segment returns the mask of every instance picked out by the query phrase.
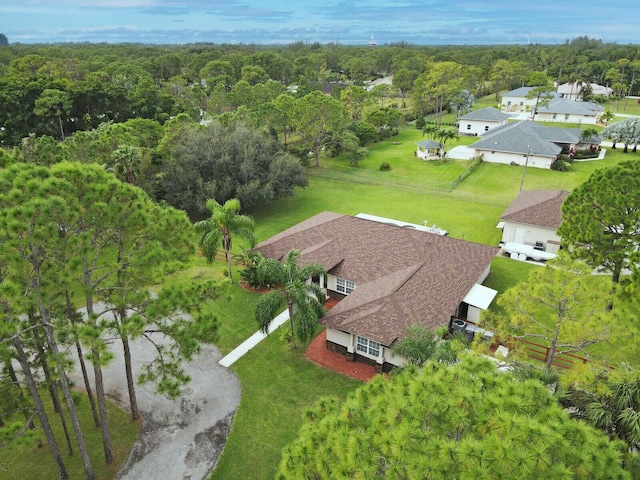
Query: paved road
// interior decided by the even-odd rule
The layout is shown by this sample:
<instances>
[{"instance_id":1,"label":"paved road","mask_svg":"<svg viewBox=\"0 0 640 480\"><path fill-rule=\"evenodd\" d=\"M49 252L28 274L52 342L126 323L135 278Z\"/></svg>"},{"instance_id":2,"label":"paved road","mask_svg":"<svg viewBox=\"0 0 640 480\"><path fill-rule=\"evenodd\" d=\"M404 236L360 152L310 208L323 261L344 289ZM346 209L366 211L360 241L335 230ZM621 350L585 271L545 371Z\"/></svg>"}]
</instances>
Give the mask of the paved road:
<instances>
[{"instance_id":1,"label":"paved road","mask_svg":"<svg viewBox=\"0 0 640 480\"><path fill-rule=\"evenodd\" d=\"M240 399L240 384L234 372L217 364L222 355L214 346L205 346L197 357L185 367L192 380L184 390L182 396L172 401L154 393L153 385L137 385L137 398L143 421L140 433L117 478L129 480L158 480L167 479L204 480L216 465ZM103 370L106 394L122 405L129 405L121 343L117 341L111 345L116 358ZM133 366L136 379L143 363L154 355L155 350L148 341L140 339L132 343ZM83 385L80 371L78 366L72 375L76 385ZM153 340L163 341L158 333Z\"/></svg>"}]
</instances>

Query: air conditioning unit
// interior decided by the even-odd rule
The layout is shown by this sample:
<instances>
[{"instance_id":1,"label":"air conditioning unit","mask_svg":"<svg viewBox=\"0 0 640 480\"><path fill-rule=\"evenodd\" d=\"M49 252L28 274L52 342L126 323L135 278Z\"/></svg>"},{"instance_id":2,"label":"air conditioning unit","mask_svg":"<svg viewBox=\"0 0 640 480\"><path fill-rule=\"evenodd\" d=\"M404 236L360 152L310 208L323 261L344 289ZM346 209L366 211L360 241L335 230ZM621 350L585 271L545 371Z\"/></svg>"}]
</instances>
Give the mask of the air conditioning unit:
<instances>
[{"instance_id":1,"label":"air conditioning unit","mask_svg":"<svg viewBox=\"0 0 640 480\"><path fill-rule=\"evenodd\" d=\"M451 328L452 333L459 332L464 332L467 326L467 322L464 321L459 319L455 319L452 323Z\"/></svg>"}]
</instances>

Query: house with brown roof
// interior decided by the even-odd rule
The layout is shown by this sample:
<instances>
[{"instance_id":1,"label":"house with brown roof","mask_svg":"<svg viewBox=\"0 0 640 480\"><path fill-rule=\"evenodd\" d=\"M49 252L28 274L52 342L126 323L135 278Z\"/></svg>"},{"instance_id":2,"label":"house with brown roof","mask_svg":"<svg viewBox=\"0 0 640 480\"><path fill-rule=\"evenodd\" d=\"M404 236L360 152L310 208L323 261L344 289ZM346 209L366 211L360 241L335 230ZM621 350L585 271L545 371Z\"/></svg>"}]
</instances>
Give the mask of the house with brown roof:
<instances>
[{"instance_id":1,"label":"house with brown roof","mask_svg":"<svg viewBox=\"0 0 640 480\"><path fill-rule=\"evenodd\" d=\"M453 319L462 318L477 323L481 310L487 308L497 292L481 285L489 273L491 261L498 252L498 248L457 239L433 232L432 228L374 220L329 212L322 212L259 244L256 249L266 256L280 260L292 249L300 250L300 264L321 263L328 273L325 279L319 279L320 286L326 289L329 296L341 300L320 321L327 329L326 348L346 355L352 359L371 364L383 372L403 363L404 359L393 355L389 347L406 336L408 327L417 323L434 328L451 325Z\"/></svg>"},{"instance_id":2,"label":"house with brown roof","mask_svg":"<svg viewBox=\"0 0 640 480\"><path fill-rule=\"evenodd\" d=\"M559 251L561 238L555 232L562 222L561 207L569 192L561 190L523 190L507 208L500 218L498 226L503 228L501 244L513 243L532 246L540 250L554 254Z\"/></svg>"}]
</instances>

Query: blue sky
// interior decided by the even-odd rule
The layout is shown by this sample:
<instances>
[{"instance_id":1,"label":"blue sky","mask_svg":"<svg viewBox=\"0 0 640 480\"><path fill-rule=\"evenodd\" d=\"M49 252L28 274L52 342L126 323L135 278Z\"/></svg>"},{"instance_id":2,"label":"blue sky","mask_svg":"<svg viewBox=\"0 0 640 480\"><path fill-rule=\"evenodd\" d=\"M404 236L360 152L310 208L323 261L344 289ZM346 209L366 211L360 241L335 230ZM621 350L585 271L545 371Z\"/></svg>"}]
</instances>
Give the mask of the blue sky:
<instances>
[{"instance_id":1,"label":"blue sky","mask_svg":"<svg viewBox=\"0 0 640 480\"><path fill-rule=\"evenodd\" d=\"M413 44L518 44L534 43L559 44L566 40L582 36L623 44L640 44L640 30L637 25L638 0L404 0L323 0L0 0L0 32L6 35L11 43L96 42L133 42L179 44L199 42L231 43L286 44L298 41L327 43L332 42L348 45L367 44L372 34L379 45L403 41Z\"/></svg>"}]
</instances>

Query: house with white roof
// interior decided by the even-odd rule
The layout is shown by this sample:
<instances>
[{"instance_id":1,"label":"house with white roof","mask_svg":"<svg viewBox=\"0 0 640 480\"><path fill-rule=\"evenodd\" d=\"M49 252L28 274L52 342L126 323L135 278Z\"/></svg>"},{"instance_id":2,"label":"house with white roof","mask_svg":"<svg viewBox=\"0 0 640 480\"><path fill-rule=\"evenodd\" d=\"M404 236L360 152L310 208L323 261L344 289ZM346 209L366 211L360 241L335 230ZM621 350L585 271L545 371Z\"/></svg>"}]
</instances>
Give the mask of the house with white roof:
<instances>
[{"instance_id":1,"label":"house with white roof","mask_svg":"<svg viewBox=\"0 0 640 480\"><path fill-rule=\"evenodd\" d=\"M464 115L459 118L458 129L458 133L462 135L475 136L482 135L490 130L504 125L510 117L506 114L493 107L488 107L473 111Z\"/></svg>"}]
</instances>

